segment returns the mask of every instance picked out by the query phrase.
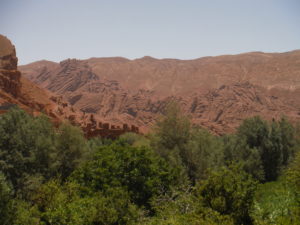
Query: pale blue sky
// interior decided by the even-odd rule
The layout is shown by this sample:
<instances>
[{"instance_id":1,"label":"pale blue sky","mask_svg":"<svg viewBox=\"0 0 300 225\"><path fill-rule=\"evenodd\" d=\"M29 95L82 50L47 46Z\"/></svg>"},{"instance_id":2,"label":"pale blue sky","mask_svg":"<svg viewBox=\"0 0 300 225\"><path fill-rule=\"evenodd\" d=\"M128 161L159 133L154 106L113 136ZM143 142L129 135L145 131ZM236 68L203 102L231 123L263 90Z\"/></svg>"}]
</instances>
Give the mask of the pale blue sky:
<instances>
[{"instance_id":1,"label":"pale blue sky","mask_svg":"<svg viewBox=\"0 0 300 225\"><path fill-rule=\"evenodd\" d=\"M188 59L225 54L234 54L252 51L281 52L300 49L300 0L294 0L165 0L30 0L0 0L0 33L5 35L12 40L16 47L20 65L43 59L58 61L68 58L80 58L121 56L133 59L148 55L158 58L173 58Z\"/></svg>"}]
</instances>

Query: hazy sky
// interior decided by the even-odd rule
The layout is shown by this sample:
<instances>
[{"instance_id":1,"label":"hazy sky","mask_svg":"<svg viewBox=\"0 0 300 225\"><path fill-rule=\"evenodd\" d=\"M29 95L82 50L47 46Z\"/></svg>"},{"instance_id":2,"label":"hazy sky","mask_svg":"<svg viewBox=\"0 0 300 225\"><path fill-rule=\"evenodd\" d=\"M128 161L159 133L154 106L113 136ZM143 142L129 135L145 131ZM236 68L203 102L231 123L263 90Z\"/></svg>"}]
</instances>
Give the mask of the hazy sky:
<instances>
[{"instance_id":1,"label":"hazy sky","mask_svg":"<svg viewBox=\"0 0 300 225\"><path fill-rule=\"evenodd\" d=\"M16 47L20 65L43 59L58 61L68 58L80 58L121 56L133 59L148 55L158 58L172 58L189 59L212 55L233 54L252 51L281 52L300 49L300 0L169 0L34 0L0 0L0 33L11 39Z\"/></svg>"}]
</instances>

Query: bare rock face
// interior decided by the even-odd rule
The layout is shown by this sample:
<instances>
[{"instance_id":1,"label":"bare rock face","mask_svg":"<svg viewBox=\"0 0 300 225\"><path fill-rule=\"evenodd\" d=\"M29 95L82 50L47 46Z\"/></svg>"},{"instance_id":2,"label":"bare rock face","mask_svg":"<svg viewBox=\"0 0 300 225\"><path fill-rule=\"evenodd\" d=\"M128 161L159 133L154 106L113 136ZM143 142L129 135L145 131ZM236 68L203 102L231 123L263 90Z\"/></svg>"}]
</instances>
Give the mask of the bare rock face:
<instances>
[{"instance_id":1,"label":"bare rock face","mask_svg":"<svg viewBox=\"0 0 300 225\"><path fill-rule=\"evenodd\" d=\"M8 39L4 36L0 35L0 88L4 90L4 91L13 95L16 96L20 94L21 83L20 82L20 77L21 75L19 71L17 71L17 64L18 58L17 60L15 48L12 44L9 39Z\"/></svg>"},{"instance_id":2,"label":"bare rock face","mask_svg":"<svg viewBox=\"0 0 300 225\"><path fill-rule=\"evenodd\" d=\"M17 70L17 64L18 60L16 56L16 53L14 45L13 46L9 39L2 35L0 35L0 69L9 70Z\"/></svg>"},{"instance_id":3,"label":"bare rock face","mask_svg":"<svg viewBox=\"0 0 300 225\"><path fill-rule=\"evenodd\" d=\"M51 104L48 94L37 86L21 76L21 72L17 70L17 64L18 60L16 56L16 52L14 46L9 39L2 35L0 35L0 106L10 104L17 105L25 110L35 114L39 112L48 110Z\"/></svg>"}]
</instances>

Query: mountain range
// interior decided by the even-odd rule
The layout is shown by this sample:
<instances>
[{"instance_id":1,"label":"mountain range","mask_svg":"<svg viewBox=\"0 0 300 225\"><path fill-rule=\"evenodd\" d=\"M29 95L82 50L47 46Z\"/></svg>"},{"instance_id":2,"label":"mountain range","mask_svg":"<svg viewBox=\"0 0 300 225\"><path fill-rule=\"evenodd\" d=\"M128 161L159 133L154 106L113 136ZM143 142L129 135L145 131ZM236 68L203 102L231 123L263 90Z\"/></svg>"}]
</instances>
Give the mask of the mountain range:
<instances>
[{"instance_id":1,"label":"mountain range","mask_svg":"<svg viewBox=\"0 0 300 225\"><path fill-rule=\"evenodd\" d=\"M191 60L167 59L156 59L149 56L133 60L120 57L102 58L92 58L85 60L67 59L58 63L44 60L18 67L24 76L40 87L58 95L62 95L67 102L77 110L87 113L93 113L102 119L111 123L127 123L136 125L144 132L148 132L163 113L166 106L170 100L179 102L183 111L189 115L193 123L203 126L217 134L222 134L234 131L243 119L252 116L259 115L266 119L277 119L284 114L293 121L298 121L300 117L300 50L283 53L271 53L253 52L235 55L227 55L212 57L207 57Z\"/></svg>"},{"instance_id":2,"label":"mountain range","mask_svg":"<svg viewBox=\"0 0 300 225\"><path fill-rule=\"evenodd\" d=\"M88 136L99 136L114 137L127 131L141 132L145 133L151 130L156 122L164 113L166 107L171 100L179 103L184 113L188 115L194 124L202 126L219 135L233 132L243 119L253 116L259 115L268 120L277 119L284 115L292 122L300 121L300 50L283 53L270 53L254 52L236 55L228 55L213 57L207 57L191 60L165 59L156 59L148 56L133 60L119 57L107 58L91 58L86 60L68 59L58 63L44 60L17 67L18 61L15 48L5 36L0 35L0 112L5 112L11 107L17 105L34 115L45 113L57 124L65 120L81 127Z\"/></svg>"}]
</instances>

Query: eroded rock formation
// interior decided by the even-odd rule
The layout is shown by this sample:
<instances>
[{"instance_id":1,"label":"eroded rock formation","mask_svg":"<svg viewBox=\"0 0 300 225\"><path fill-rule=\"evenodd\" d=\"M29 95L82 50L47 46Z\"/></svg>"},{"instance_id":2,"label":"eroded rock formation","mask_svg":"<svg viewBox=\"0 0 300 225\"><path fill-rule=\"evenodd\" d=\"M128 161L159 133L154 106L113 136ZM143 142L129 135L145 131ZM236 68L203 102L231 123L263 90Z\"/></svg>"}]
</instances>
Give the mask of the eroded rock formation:
<instances>
[{"instance_id":1,"label":"eroded rock formation","mask_svg":"<svg viewBox=\"0 0 300 225\"><path fill-rule=\"evenodd\" d=\"M58 126L62 122L68 120L73 124L81 127L88 138L98 136L110 138L115 138L126 132L134 132L138 133L139 129L133 125L129 129L127 125L122 127L115 125L111 125L97 116L74 109L71 104L67 102L60 96L49 92L39 87L35 84L23 77L17 69L17 60L15 48L10 41L4 36L0 35L0 113L4 113L12 107L17 106L25 110L33 115L38 115L43 112L51 118L53 123ZM77 78L78 80L78 84L83 85L88 81L95 77L88 68L80 64L81 69ZM64 69L58 72L63 75L63 76L76 68L77 62L70 60L62 63ZM81 86L77 86L70 82L66 82L62 79L57 80L61 85L53 88L57 90L64 88L69 91L78 89ZM47 79L47 77L43 77L42 79Z\"/></svg>"},{"instance_id":2,"label":"eroded rock formation","mask_svg":"<svg viewBox=\"0 0 300 225\"><path fill-rule=\"evenodd\" d=\"M234 131L241 121L249 116L260 115L267 119L277 118L284 114L294 121L299 120L300 104L300 51L291 51L293 52L271 54L258 52L214 57L207 57L191 60L164 59L160 60L149 57L132 60L118 57L114 58L93 58L86 60L65 60L60 63L45 61L38 62L20 67L26 76L39 85L55 93L63 94L72 106L87 113L92 113L111 123L127 123L136 125L143 131L148 131L159 117L170 100L175 100L179 102L186 113L190 115L193 122L208 128L215 133L221 134Z\"/></svg>"}]
</instances>

